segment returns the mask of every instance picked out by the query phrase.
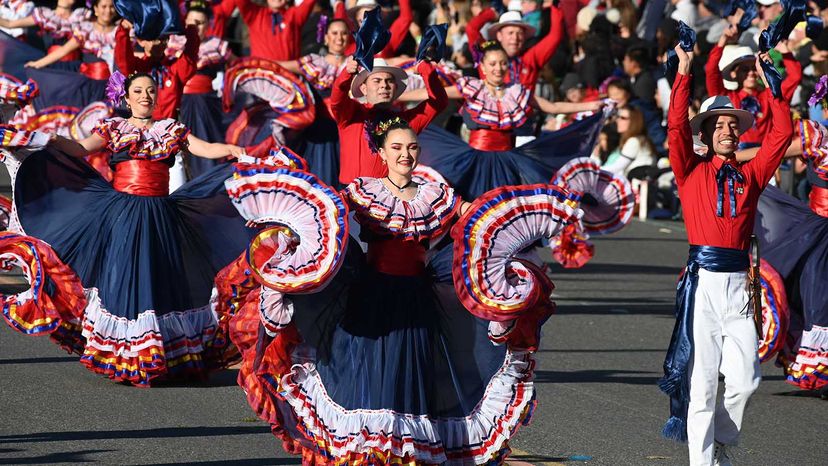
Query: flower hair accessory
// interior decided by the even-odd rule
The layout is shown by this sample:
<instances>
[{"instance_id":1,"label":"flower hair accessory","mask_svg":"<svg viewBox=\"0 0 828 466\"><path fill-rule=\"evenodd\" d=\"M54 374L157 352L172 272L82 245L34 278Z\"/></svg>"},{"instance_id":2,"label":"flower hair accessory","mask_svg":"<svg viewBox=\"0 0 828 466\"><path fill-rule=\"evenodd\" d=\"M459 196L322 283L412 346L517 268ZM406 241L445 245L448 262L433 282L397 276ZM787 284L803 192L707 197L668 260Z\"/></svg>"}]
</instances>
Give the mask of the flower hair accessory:
<instances>
[{"instance_id":1,"label":"flower hair accessory","mask_svg":"<svg viewBox=\"0 0 828 466\"><path fill-rule=\"evenodd\" d=\"M323 43L329 21L328 20L328 16L324 15L321 15L317 24L317 28L316 37L317 43Z\"/></svg>"},{"instance_id":2,"label":"flower hair accessory","mask_svg":"<svg viewBox=\"0 0 828 466\"><path fill-rule=\"evenodd\" d=\"M823 107L826 108L826 96L828 93L828 75L823 75L818 81L815 86L814 93L810 97L808 101L809 106L814 106L821 102Z\"/></svg>"},{"instance_id":3,"label":"flower hair accessory","mask_svg":"<svg viewBox=\"0 0 828 466\"><path fill-rule=\"evenodd\" d=\"M386 133L390 127L395 126L393 125L404 123L404 121L398 116L388 120L382 121L378 123L374 130L374 136L380 136Z\"/></svg>"},{"instance_id":4,"label":"flower hair accessory","mask_svg":"<svg viewBox=\"0 0 828 466\"><path fill-rule=\"evenodd\" d=\"M126 78L120 71L115 71L109 78L106 91L107 100L114 106L119 106L126 92L125 86Z\"/></svg>"}]
</instances>

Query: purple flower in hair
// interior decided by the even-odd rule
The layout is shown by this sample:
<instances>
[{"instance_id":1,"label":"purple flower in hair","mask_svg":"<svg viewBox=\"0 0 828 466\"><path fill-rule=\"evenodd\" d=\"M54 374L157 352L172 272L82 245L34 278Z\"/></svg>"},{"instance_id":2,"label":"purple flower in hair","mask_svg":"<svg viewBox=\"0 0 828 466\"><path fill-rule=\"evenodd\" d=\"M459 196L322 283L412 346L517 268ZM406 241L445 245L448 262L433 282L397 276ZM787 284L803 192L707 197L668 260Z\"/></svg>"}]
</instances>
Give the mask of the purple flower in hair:
<instances>
[{"instance_id":1,"label":"purple flower in hair","mask_svg":"<svg viewBox=\"0 0 828 466\"><path fill-rule=\"evenodd\" d=\"M323 43L325 35L327 31L328 21L328 16L324 15L321 15L318 22L317 27L317 32L316 37L317 43Z\"/></svg>"},{"instance_id":2,"label":"purple flower in hair","mask_svg":"<svg viewBox=\"0 0 828 466\"><path fill-rule=\"evenodd\" d=\"M825 98L828 93L828 75L823 75L818 81L815 86L814 92L811 96L808 101L809 106L814 106Z\"/></svg>"},{"instance_id":3,"label":"purple flower in hair","mask_svg":"<svg viewBox=\"0 0 828 466\"><path fill-rule=\"evenodd\" d=\"M125 94L125 85L126 77L119 71L115 71L109 78L106 90L106 95L109 102L114 106L120 105L121 100Z\"/></svg>"}]
</instances>

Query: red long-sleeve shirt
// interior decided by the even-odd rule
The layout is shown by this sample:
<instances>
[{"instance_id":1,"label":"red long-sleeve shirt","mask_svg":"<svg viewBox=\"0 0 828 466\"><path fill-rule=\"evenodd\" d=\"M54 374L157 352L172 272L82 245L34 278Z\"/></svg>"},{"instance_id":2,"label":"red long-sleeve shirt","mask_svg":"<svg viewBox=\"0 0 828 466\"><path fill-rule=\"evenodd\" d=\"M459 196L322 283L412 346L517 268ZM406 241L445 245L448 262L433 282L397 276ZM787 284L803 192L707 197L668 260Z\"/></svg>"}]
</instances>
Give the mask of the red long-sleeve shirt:
<instances>
[{"instance_id":1,"label":"red long-sleeve shirt","mask_svg":"<svg viewBox=\"0 0 828 466\"><path fill-rule=\"evenodd\" d=\"M279 12L273 12L265 6L255 4L250 0L223 0L219 6L214 7L214 12L227 17L231 14L234 8L238 8L245 23L249 28L250 48L250 56L264 58L274 61L286 61L299 59L301 51L301 29L311 15L315 2L314 0L304 0L300 5L288 8ZM281 15L281 21L274 27L274 14Z\"/></svg>"},{"instance_id":2,"label":"red long-sleeve shirt","mask_svg":"<svg viewBox=\"0 0 828 466\"><path fill-rule=\"evenodd\" d=\"M392 114L393 110L381 109L357 102L349 97L349 89L354 76L344 71L337 78L333 85L330 103L332 115L338 126L340 143L340 168L339 181L344 184L348 184L358 177L383 177L387 175L387 169L378 154L372 151L369 141L366 125L373 127L377 121ZM398 114L406 120L414 131L419 133L447 106L448 98L437 73L429 62L421 62L418 67L418 71L425 79L429 99L415 107Z\"/></svg>"},{"instance_id":3,"label":"red long-sleeve shirt","mask_svg":"<svg viewBox=\"0 0 828 466\"><path fill-rule=\"evenodd\" d=\"M548 34L532 47L518 57L510 57L509 62L510 71L505 82L518 81L526 87L533 89L537 82L541 70L554 54L563 37L564 27L562 11L553 5L550 9L550 29ZM479 15L473 18L467 23L466 30L468 41L470 46L478 45L483 42L481 30L484 25L497 19L497 14L494 9L488 8Z\"/></svg>"},{"instance_id":4,"label":"red long-sleeve shirt","mask_svg":"<svg viewBox=\"0 0 828 466\"><path fill-rule=\"evenodd\" d=\"M405 39L409 31L410 26L413 21L413 9L412 11L410 0L399 0L400 15L394 21L389 29L391 36L387 45L378 53L374 56L381 58L385 58L394 57L397 51ZM338 2L334 9L334 19L341 19L347 22L352 32L356 31L354 24L348 16L347 11L343 2ZM355 41L351 40L345 51L345 55L353 55L356 49Z\"/></svg>"},{"instance_id":5,"label":"red long-sleeve shirt","mask_svg":"<svg viewBox=\"0 0 828 466\"><path fill-rule=\"evenodd\" d=\"M180 56L159 66L146 57L141 58L134 56L132 43L128 31L119 25L116 31L115 62L118 68L125 76L135 72L148 73L157 75L157 98L156 107L152 115L154 119L158 120L177 117L185 84L196 74L200 41L196 28L189 27L185 30L186 42L183 52Z\"/></svg>"},{"instance_id":6,"label":"red long-sleeve shirt","mask_svg":"<svg viewBox=\"0 0 828 466\"><path fill-rule=\"evenodd\" d=\"M770 127L771 121L770 103L773 99L772 91L768 88L757 92L744 89L732 90L725 89L719 65L724 48L717 45L710 52L705 68L705 76L707 92L710 96L721 95L729 97L735 108L741 108L742 101L745 97L753 96L759 104L760 111L756 116L756 122L753 128L747 131L740 139L743 143L762 143ZM781 87L783 96L786 102L790 102L796 89L802 81L802 66L790 52L782 56L786 72L786 76L782 82Z\"/></svg>"},{"instance_id":7,"label":"red long-sleeve shirt","mask_svg":"<svg viewBox=\"0 0 828 466\"><path fill-rule=\"evenodd\" d=\"M678 186L689 244L739 249L748 249L749 237L753 227L759 197L779 165L792 139L793 127L788 102L782 99L770 99L768 110L774 117L762 145L754 159L743 163L725 161L716 156L701 157L694 152L688 113L690 98L691 77L678 73L672 89L668 119L669 158ZM730 215L730 192L726 181L722 196L723 216L718 216L718 185L716 179L717 172L726 163L733 165L744 177L744 183L735 182L736 216Z\"/></svg>"}]
</instances>

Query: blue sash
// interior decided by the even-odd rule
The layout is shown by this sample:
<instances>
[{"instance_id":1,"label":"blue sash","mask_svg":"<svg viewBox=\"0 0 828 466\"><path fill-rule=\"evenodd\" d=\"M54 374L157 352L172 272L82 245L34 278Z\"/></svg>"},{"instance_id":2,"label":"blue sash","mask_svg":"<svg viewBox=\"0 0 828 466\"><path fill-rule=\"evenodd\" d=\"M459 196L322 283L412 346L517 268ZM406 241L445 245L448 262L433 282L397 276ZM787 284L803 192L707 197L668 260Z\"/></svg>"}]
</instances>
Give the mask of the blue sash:
<instances>
[{"instance_id":1,"label":"blue sash","mask_svg":"<svg viewBox=\"0 0 828 466\"><path fill-rule=\"evenodd\" d=\"M677 287L676 306L676 321L667 354L663 365L664 376L659 382L660 389L671 397L670 410L671 416L664 427L662 433L666 438L682 441L687 441L686 425L689 399L689 385L690 379L689 366L693 353L693 340L692 336L694 297L698 284L698 272L700 268L714 272L735 272L744 271L749 268L749 260L747 251L727 248L691 245L686 270Z\"/></svg>"}]
</instances>

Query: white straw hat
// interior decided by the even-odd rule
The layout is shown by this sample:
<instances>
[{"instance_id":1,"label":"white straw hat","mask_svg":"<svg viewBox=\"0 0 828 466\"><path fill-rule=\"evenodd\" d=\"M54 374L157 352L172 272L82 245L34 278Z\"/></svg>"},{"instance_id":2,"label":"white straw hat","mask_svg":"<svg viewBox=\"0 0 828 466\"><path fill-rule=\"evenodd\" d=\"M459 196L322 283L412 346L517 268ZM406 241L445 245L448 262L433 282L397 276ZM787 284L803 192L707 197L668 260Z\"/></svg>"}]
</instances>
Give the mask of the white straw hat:
<instances>
[{"instance_id":1,"label":"white straw hat","mask_svg":"<svg viewBox=\"0 0 828 466\"><path fill-rule=\"evenodd\" d=\"M365 96L360 89L361 85L372 75L378 73L389 73L394 77L397 84L395 94L391 100L395 100L406 90L406 83L408 76L406 72L399 67L389 66L385 60L381 58L374 58L373 71L364 70L359 73L353 78L350 89L352 96L357 99Z\"/></svg>"},{"instance_id":2,"label":"white straw hat","mask_svg":"<svg viewBox=\"0 0 828 466\"><path fill-rule=\"evenodd\" d=\"M488 29L487 34L489 40L494 40L498 31L504 27L511 26L515 26L523 28L527 36L534 36L536 31L535 28L526 23L523 22L521 13L517 11L507 11L500 16L499 21Z\"/></svg>"},{"instance_id":3,"label":"white straw hat","mask_svg":"<svg viewBox=\"0 0 828 466\"><path fill-rule=\"evenodd\" d=\"M719 62L719 67L724 80L734 81L731 75L732 71L741 64L749 62L755 63L755 55L752 49L746 46L729 45L724 48L722 56Z\"/></svg>"},{"instance_id":4,"label":"white straw hat","mask_svg":"<svg viewBox=\"0 0 828 466\"><path fill-rule=\"evenodd\" d=\"M729 115L738 119L740 134L743 134L754 125L754 117L749 111L734 108L733 104L729 98L725 96L711 96L702 103L699 113L690 120L691 132L698 135L705 120L711 117L715 117L721 115Z\"/></svg>"}]
</instances>

